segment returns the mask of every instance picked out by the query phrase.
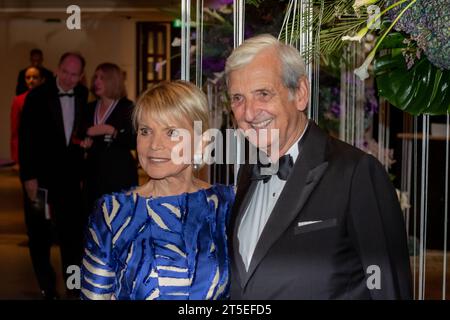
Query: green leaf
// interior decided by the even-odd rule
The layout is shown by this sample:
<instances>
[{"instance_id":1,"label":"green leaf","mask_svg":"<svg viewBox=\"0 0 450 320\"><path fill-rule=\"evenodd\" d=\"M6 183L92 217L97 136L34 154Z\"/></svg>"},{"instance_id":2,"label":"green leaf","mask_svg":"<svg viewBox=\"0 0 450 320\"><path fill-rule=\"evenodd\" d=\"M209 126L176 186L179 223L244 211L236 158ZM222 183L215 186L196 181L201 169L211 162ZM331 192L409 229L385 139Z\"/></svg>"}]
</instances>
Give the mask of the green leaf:
<instances>
[{"instance_id":1,"label":"green leaf","mask_svg":"<svg viewBox=\"0 0 450 320\"><path fill-rule=\"evenodd\" d=\"M404 111L414 115L423 114L439 115L446 114L450 109L450 71L446 70L440 70L433 65L424 57L420 60L416 62L412 68L408 70L404 59L397 49L388 54L377 58L374 65L374 71L376 78L379 94L387 99L394 106Z\"/></svg>"},{"instance_id":2,"label":"green leaf","mask_svg":"<svg viewBox=\"0 0 450 320\"><path fill-rule=\"evenodd\" d=\"M246 0L246 4L248 5L252 5L256 7L257 8L259 8L260 4L264 1L262 0Z\"/></svg>"},{"instance_id":3,"label":"green leaf","mask_svg":"<svg viewBox=\"0 0 450 320\"><path fill-rule=\"evenodd\" d=\"M406 44L402 43L405 38L401 33L397 32L392 32L388 34L380 45L379 50L384 49L401 48L406 47Z\"/></svg>"}]
</instances>

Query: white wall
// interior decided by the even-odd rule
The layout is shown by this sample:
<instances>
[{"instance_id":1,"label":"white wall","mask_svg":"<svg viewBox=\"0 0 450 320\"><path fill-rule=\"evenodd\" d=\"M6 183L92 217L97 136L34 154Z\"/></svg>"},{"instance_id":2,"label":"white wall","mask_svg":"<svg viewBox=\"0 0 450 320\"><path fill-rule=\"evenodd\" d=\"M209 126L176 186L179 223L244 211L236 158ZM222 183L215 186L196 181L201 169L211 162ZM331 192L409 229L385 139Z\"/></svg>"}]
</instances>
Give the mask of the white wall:
<instances>
[{"instance_id":1,"label":"white wall","mask_svg":"<svg viewBox=\"0 0 450 320\"><path fill-rule=\"evenodd\" d=\"M126 84L129 98L135 100L136 56L136 20L117 17L97 17L89 19L82 19L82 30L67 30L65 21L54 23L45 22L41 19L32 19L4 18L0 19L0 59L1 67L0 88L0 158L9 159L10 155L9 148L10 125L9 120L11 103L14 96L17 73L29 64L29 50L35 47L41 48L44 53L44 66L54 71L61 53L72 50L80 51L87 60L86 75L89 82L96 66L103 62L112 62L117 64L127 72L127 80Z\"/></svg>"}]
</instances>

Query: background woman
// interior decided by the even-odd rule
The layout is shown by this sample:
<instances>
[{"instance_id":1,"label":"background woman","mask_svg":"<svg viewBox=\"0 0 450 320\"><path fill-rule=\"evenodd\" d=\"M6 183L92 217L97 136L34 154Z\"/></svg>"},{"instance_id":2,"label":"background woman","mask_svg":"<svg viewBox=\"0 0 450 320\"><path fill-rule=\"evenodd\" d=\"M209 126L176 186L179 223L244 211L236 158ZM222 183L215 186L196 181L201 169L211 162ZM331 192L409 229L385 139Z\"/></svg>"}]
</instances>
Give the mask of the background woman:
<instances>
[{"instance_id":1,"label":"background woman","mask_svg":"<svg viewBox=\"0 0 450 320\"><path fill-rule=\"evenodd\" d=\"M136 143L136 137L133 131L131 117L134 103L126 98L123 72L117 65L110 63L103 63L98 66L92 79L91 90L98 99L88 105L84 124L87 138L82 143L86 150L86 177L84 187L87 203L87 211L91 211L95 200L104 194L123 190L137 185L138 181L136 162L132 155L131 151L135 149Z\"/></svg>"}]
</instances>

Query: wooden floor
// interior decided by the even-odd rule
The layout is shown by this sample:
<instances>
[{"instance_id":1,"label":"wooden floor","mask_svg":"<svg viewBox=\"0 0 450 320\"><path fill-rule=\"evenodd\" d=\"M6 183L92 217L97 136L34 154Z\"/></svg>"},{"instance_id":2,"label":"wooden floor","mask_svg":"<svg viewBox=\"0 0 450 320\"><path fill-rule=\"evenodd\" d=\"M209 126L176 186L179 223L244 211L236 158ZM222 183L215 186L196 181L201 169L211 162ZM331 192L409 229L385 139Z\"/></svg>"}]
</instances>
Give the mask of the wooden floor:
<instances>
[{"instance_id":1,"label":"wooden floor","mask_svg":"<svg viewBox=\"0 0 450 320\"><path fill-rule=\"evenodd\" d=\"M0 168L0 273L2 276L0 282L0 299L40 299L40 294L38 286L34 276L29 255L28 248L26 245L27 239L22 210L22 192L17 173L9 167L7 168ZM442 284L443 254L439 251L427 251L426 268L425 299L442 299ZM52 247L52 260L58 275L58 289L61 295L64 291L64 285L61 274L61 267L58 246ZM447 261L447 299L450 299L450 256ZM418 258L416 258L416 292L419 288L418 280L419 267ZM414 266L414 259L411 258L412 266Z\"/></svg>"},{"instance_id":2,"label":"wooden floor","mask_svg":"<svg viewBox=\"0 0 450 320\"><path fill-rule=\"evenodd\" d=\"M0 288L0 299L41 299L40 291L32 269L31 261L27 245L27 236L24 222L22 192L17 173L10 168L0 168L0 274L2 274ZM64 285L61 273L61 265L58 246L52 246L52 262L58 277L58 290L61 295L65 292Z\"/></svg>"},{"instance_id":3,"label":"wooden floor","mask_svg":"<svg viewBox=\"0 0 450 320\"><path fill-rule=\"evenodd\" d=\"M429 250L426 253L426 259L425 268L426 272L425 277L425 299L438 300L443 299L443 251ZM415 258L411 257L411 262L413 277L416 279L414 284L415 288L416 300L419 296L419 284L420 280L419 276L420 270L419 264L420 260L417 255ZM446 288L445 292L446 300L450 300L450 252L447 251L447 257ZM415 273L415 278L414 275L414 269Z\"/></svg>"}]
</instances>

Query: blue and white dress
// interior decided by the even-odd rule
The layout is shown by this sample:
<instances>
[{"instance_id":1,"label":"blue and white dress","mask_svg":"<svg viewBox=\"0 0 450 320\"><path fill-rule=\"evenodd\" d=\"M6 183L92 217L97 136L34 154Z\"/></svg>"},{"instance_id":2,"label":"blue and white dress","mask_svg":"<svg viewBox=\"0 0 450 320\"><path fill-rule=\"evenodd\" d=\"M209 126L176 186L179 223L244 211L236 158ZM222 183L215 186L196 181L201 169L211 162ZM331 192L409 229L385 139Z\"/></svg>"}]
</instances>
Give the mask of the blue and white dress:
<instances>
[{"instance_id":1,"label":"blue and white dress","mask_svg":"<svg viewBox=\"0 0 450 320\"><path fill-rule=\"evenodd\" d=\"M233 187L218 184L205 189L173 196L143 198L135 193L117 193L104 196L98 203L97 208L90 218L86 236L85 254L81 270L81 299L135 299L140 300L149 299L192 299L196 300L211 299L228 299L229 283L229 264L226 234L226 227L235 195Z\"/></svg>"}]
</instances>

